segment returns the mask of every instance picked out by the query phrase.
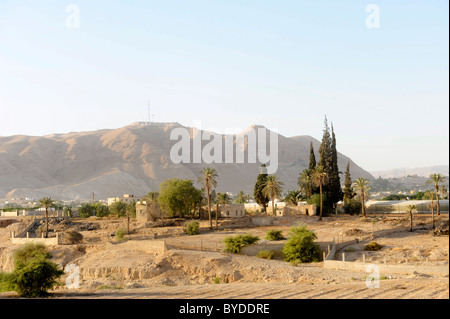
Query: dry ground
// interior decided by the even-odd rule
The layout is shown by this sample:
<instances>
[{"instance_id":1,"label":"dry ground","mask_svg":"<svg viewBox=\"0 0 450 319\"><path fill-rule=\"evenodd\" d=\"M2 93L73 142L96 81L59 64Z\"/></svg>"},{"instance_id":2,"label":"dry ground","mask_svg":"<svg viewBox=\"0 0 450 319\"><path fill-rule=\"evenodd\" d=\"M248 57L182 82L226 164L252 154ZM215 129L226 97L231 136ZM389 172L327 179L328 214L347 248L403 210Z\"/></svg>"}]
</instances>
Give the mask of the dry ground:
<instances>
[{"instance_id":1,"label":"dry ground","mask_svg":"<svg viewBox=\"0 0 450 319\"><path fill-rule=\"evenodd\" d=\"M320 222L314 217L301 217L283 220L282 224L274 226L237 228L224 219L219 231L208 232L208 222L201 222L202 233L195 236L182 235L183 226L150 228L148 224L134 222L130 225L134 233L128 237L135 240L153 238L155 232L157 239L163 239L171 249L166 253L147 253L137 250L122 250L119 243L112 249L106 243L116 240L111 236L118 228L126 226L123 220L73 220L70 225L56 227L79 230L84 236L84 243L76 245L62 245L52 248L53 259L63 267L71 263L79 265L81 277L80 289L68 290L64 286L52 291L52 298L105 298L224 299L240 298L244 299L281 298L293 299L316 298L338 299L363 298L421 298L432 299L449 298L449 276L432 276L421 274L382 274L380 288L367 289L365 279L368 274L364 272L324 269L322 263L294 266L281 260L265 260L254 256L236 255L222 253L223 246L222 241L225 237L239 233L251 233L263 239L268 229L279 229L286 236L293 225L304 224L314 231L323 251L332 240L341 242L358 238L360 243L345 247L346 260L360 260L364 252L367 261L374 262L403 263L408 259L408 263L448 265L448 236L433 236L428 229L417 230L412 233L403 230L409 225L403 215L363 218L355 217L329 217ZM19 230L25 226L16 223L0 230L0 271L11 271L11 253L14 248L9 243L7 234L13 229ZM384 245L380 251L370 253L363 250L365 244L372 240ZM431 221L427 215L415 219L416 228L422 228ZM0 293L0 298L15 298L14 292ZM440 218L448 221L448 215Z\"/></svg>"}]
</instances>

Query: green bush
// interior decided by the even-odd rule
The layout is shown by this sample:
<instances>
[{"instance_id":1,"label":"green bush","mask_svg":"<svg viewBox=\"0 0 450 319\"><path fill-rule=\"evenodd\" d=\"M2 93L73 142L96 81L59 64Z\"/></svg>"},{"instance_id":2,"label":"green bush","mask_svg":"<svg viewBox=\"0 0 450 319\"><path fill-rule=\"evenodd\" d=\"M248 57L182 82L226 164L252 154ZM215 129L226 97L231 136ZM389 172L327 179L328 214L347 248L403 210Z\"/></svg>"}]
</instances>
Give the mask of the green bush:
<instances>
[{"instance_id":1,"label":"green bush","mask_svg":"<svg viewBox=\"0 0 450 319\"><path fill-rule=\"evenodd\" d=\"M262 250L257 253L257 257L265 259L269 259L269 260L274 258L275 254L275 252L268 250Z\"/></svg>"},{"instance_id":2,"label":"green bush","mask_svg":"<svg viewBox=\"0 0 450 319\"><path fill-rule=\"evenodd\" d=\"M382 249L383 245L381 245L376 242L371 242L365 246L364 250L369 251L378 251Z\"/></svg>"},{"instance_id":3,"label":"green bush","mask_svg":"<svg viewBox=\"0 0 450 319\"><path fill-rule=\"evenodd\" d=\"M51 289L57 284L57 280L64 272L58 268L58 265L50 261L51 255L47 250L43 244L27 244L16 251L14 255L15 267L14 271L10 274L2 274L3 280L0 279L1 285L5 289L16 291L21 297L38 297L47 295L47 290Z\"/></svg>"},{"instance_id":4,"label":"green bush","mask_svg":"<svg viewBox=\"0 0 450 319\"><path fill-rule=\"evenodd\" d=\"M190 221L190 222L186 224L185 228L188 235L196 235L200 232L198 232L199 228L199 222L195 221Z\"/></svg>"},{"instance_id":5,"label":"green bush","mask_svg":"<svg viewBox=\"0 0 450 319\"><path fill-rule=\"evenodd\" d=\"M0 292L5 292L14 290L14 289L11 283L11 278L12 274L8 273L0 273Z\"/></svg>"},{"instance_id":6,"label":"green bush","mask_svg":"<svg viewBox=\"0 0 450 319\"><path fill-rule=\"evenodd\" d=\"M320 250L318 245L313 242L317 237L314 232L307 229L306 226L292 227L290 231L290 236L288 242L284 246L282 251L283 255L285 261L297 263L303 263L316 262L320 261L321 257Z\"/></svg>"},{"instance_id":7,"label":"green bush","mask_svg":"<svg viewBox=\"0 0 450 319\"><path fill-rule=\"evenodd\" d=\"M223 252L233 253L237 253L236 254L240 253L242 248L247 245L250 245L256 243L259 239L259 237L248 234L244 235L240 234L239 235L226 237L223 241L225 243L226 247Z\"/></svg>"},{"instance_id":8,"label":"green bush","mask_svg":"<svg viewBox=\"0 0 450 319\"><path fill-rule=\"evenodd\" d=\"M116 230L115 235L117 241L120 242L125 240L125 235L127 234L127 230L123 228L120 228Z\"/></svg>"},{"instance_id":9,"label":"green bush","mask_svg":"<svg viewBox=\"0 0 450 319\"><path fill-rule=\"evenodd\" d=\"M265 239L269 240L274 241L284 240L285 238L282 234L282 232L278 230L269 230L266 234L266 235Z\"/></svg>"},{"instance_id":10,"label":"green bush","mask_svg":"<svg viewBox=\"0 0 450 319\"><path fill-rule=\"evenodd\" d=\"M346 214L355 215L356 215L360 214L362 209L362 205L360 201L356 199L352 199L347 201L344 203L344 210Z\"/></svg>"}]
</instances>

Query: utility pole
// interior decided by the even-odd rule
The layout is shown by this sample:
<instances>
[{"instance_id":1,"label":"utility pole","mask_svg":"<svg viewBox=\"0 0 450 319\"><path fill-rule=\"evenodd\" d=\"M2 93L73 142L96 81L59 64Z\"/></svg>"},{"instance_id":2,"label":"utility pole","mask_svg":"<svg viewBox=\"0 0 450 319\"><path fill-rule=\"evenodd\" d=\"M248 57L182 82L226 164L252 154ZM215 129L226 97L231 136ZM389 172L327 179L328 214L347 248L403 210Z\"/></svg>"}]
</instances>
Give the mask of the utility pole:
<instances>
[{"instance_id":1,"label":"utility pole","mask_svg":"<svg viewBox=\"0 0 450 319\"><path fill-rule=\"evenodd\" d=\"M94 204L95 203L94 198L94 192L92 192L92 204Z\"/></svg>"}]
</instances>

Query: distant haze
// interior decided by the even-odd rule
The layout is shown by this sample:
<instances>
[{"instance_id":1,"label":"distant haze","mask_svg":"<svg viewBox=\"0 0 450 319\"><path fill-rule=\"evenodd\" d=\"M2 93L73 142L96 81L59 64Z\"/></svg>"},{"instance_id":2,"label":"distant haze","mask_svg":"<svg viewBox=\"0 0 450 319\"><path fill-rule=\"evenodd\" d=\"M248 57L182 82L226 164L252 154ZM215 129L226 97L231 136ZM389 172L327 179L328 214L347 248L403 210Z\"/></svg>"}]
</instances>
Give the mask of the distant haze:
<instances>
[{"instance_id":1,"label":"distant haze","mask_svg":"<svg viewBox=\"0 0 450 319\"><path fill-rule=\"evenodd\" d=\"M395 178L404 177L410 175L415 175L429 178L430 174L436 173L445 175L449 175L449 165L437 165L439 166L434 166L414 168L399 168L388 170L375 171L371 171L371 173L376 179L380 176L383 178Z\"/></svg>"}]
</instances>

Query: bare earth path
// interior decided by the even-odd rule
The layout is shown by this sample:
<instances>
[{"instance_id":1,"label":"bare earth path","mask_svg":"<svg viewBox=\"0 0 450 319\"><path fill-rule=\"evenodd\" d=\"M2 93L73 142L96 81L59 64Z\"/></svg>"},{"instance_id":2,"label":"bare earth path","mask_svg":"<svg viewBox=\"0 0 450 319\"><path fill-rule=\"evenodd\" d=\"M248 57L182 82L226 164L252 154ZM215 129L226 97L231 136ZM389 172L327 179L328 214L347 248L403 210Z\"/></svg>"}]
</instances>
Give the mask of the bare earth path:
<instances>
[{"instance_id":1,"label":"bare earth path","mask_svg":"<svg viewBox=\"0 0 450 319\"><path fill-rule=\"evenodd\" d=\"M367 288L365 282L358 282L345 284L327 285L290 285L247 283L243 283L200 285L142 288L131 289L83 290L68 292L53 292L50 298L75 299L93 298L98 299L154 299L449 299L449 283L448 278L426 279L418 278L405 280L400 279L386 280L381 281L380 288ZM15 293L1 293L0 298L15 298Z\"/></svg>"}]
</instances>

